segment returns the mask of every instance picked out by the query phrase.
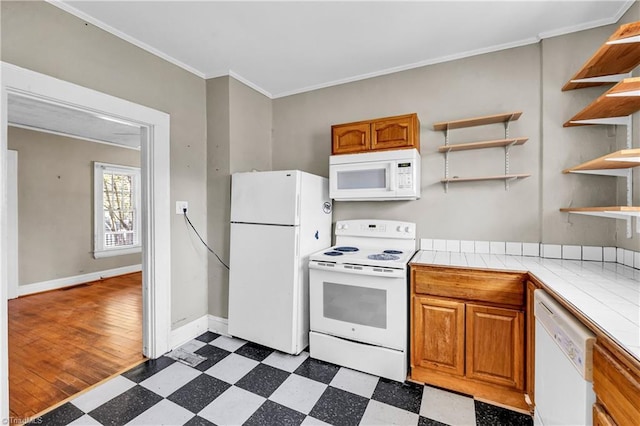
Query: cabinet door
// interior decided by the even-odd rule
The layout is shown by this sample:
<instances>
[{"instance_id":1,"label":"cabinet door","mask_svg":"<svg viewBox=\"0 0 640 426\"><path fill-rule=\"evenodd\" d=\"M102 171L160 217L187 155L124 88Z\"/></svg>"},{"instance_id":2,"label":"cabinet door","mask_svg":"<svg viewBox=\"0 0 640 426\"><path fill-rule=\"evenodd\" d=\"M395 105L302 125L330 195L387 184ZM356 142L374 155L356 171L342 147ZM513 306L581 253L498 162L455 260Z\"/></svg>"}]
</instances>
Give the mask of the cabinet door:
<instances>
[{"instance_id":1,"label":"cabinet door","mask_svg":"<svg viewBox=\"0 0 640 426\"><path fill-rule=\"evenodd\" d=\"M471 304L466 304L466 377L524 390L524 312L516 310L490 307Z\"/></svg>"},{"instance_id":2,"label":"cabinet door","mask_svg":"<svg viewBox=\"0 0 640 426\"><path fill-rule=\"evenodd\" d=\"M464 375L464 317L465 307L464 303L450 300L416 296L414 300L414 309L412 345L412 366L436 370L462 376Z\"/></svg>"},{"instance_id":3,"label":"cabinet door","mask_svg":"<svg viewBox=\"0 0 640 426\"><path fill-rule=\"evenodd\" d=\"M369 150L371 147L371 127L370 122L359 122L332 126L332 155L363 152Z\"/></svg>"},{"instance_id":4,"label":"cabinet door","mask_svg":"<svg viewBox=\"0 0 640 426\"><path fill-rule=\"evenodd\" d=\"M394 117L386 119L374 121L372 125L371 148L375 150L379 150L405 148L417 148L419 151L419 126L416 113L406 116Z\"/></svg>"}]
</instances>

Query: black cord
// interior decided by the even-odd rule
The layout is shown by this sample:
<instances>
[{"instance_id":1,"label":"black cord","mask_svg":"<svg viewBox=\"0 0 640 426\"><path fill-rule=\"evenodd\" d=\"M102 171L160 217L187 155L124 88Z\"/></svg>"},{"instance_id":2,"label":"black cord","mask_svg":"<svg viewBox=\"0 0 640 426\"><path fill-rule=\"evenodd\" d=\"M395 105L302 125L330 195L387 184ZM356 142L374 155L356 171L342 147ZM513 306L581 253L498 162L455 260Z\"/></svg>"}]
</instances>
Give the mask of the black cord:
<instances>
[{"instance_id":1,"label":"black cord","mask_svg":"<svg viewBox=\"0 0 640 426\"><path fill-rule=\"evenodd\" d=\"M210 252L214 254L220 263L226 267L229 271L229 266L223 262L219 256L212 250L202 238L194 226L191 222L186 212L186 209L183 210L184 217L193 230L196 234L200 240Z\"/></svg>"}]
</instances>

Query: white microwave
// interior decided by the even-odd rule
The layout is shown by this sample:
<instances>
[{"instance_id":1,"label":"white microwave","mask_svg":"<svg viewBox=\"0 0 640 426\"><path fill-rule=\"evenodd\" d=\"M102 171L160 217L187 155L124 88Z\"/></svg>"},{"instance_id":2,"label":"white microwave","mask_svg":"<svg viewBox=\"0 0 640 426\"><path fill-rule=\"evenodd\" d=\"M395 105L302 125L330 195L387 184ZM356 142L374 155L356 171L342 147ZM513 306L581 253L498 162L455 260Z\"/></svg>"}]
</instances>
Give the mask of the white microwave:
<instances>
[{"instance_id":1,"label":"white microwave","mask_svg":"<svg viewBox=\"0 0 640 426\"><path fill-rule=\"evenodd\" d=\"M373 201L396 200L415 200L420 198L421 192L421 157L416 148L410 149L393 150L330 156L330 172L329 176L330 198L340 201Z\"/></svg>"}]
</instances>

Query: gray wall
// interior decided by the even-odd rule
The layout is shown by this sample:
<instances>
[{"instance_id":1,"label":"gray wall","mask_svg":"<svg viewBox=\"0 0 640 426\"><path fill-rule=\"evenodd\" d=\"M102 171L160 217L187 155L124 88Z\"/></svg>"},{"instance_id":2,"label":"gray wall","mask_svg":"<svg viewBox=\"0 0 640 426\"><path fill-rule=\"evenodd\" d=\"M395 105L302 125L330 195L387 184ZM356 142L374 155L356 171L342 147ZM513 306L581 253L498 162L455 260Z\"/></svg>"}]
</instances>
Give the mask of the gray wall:
<instances>
[{"instance_id":1,"label":"gray wall","mask_svg":"<svg viewBox=\"0 0 640 426\"><path fill-rule=\"evenodd\" d=\"M166 112L170 114L171 164L171 202L178 200L189 200L189 214L194 225L205 235L207 224L206 183L206 105L204 80L49 4L39 2L1 2L1 60L10 63ZM171 230L171 245L172 291L171 314L173 329L207 313L207 260L206 251L185 225L181 215L172 215Z\"/></svg>"},{"instance_id":2,"label":"gray wall","mask_svg":"<svg viewBox=\"0 0 640 426\"><path fill-rule=\"evenodd\" d=\"M232 173L256 170L271 170L272 100L232 78L222 77L207 80L208 172L208 238L210 245L228 265L229 253L230 189ZM209 313L214 316L226 318L228 314L228 272L212 254L209 254Z\"/></svg>"},{"instance_id":3,"label":"gray wall","mask_svg":"<svg viewBox=\"0 0 640 426\"><path fill-rule=\"evenodd\" d=\"M599 206L624 204L624 180L610 177L561 174L562 170L621 148L627 130L623 127L599 126L563 128L562 124L608 88L607 87L561 92L560 88L613 32L621 23L638 20L640 6L634 5L620 23L545 40L541 43L425 67L274 100L273 169L298 168L327 177L332 124L413 112L417 112L421 122L422 197L419 201L399 202L335 202L334 220L368 217L416 221L419 238L514 241L613 246L640 250L640 239L635 231L633 239L627 239L625 221L561 213L558 208L572 206ZM511 125L509 136L525 136L530 138L525 145L511 148L510 171L517 173L532 173L532 177L512 184L508 192L500 182L486 182L451 184L447 194L439 181L444 175L444 156L436 150L445 141L442 132L432 131L433 122L513 111L522 110L523 116ZM504 157L502 148L455 152L450 157L450 175L469 176L504 173ZM451 142L456 143L504 137L501 125L450 131ZM634 202L638 204L640 188L636 171ZM638 147L638 132L634 131L634 146Z\"/></svg>"},{"instance_id":4,"label":"gray wall","mask_svg":"<svg viewBox=\"0 0 640 426\"><path fill-rule=\"evenodd\" d=\"M134 254L97 259L93 259L93 161L140 167L140 155L139 151L17 128L9 127L8 138L8 148L18 151L18 176L19 254L18 258L19 276L19 285L35 283L133 265L142 263L140 254Z\"/></svg>"},{"instance_id":5,"label":"gray wall","mask_svg":"<svg viewBox=\"0 0 640 426\"><path fill-rule=\"evenodd\" d=\"M539 217L540 203L539 191L540 167L540 45L533 45L402 72L274 100L273 169L298 168L327 177L331 142L330 125L371 118L417 112L421 122L422 197L419 201L397 202L335 202L334 220L361 218L379 218L405 220L417 223L418 237L426 238L470 239L500 241L539 241L541 232ZM511 172L532 173L532 177L512 184L508 192L500 181L451 185L447 194L439 180L444 177L444 156L436 151L444 142L444 133L432 131L433 122L507 112L522 110L523 116L510 126L510 136L528 136L528 143L511 149ZM452 153L450 157L450 175L468 176L504 174L504 150L499 148ZM458 143L487 139L504 138L504 127L500 124L451 132L451 143Z\"/></svg>"}]
</instances>

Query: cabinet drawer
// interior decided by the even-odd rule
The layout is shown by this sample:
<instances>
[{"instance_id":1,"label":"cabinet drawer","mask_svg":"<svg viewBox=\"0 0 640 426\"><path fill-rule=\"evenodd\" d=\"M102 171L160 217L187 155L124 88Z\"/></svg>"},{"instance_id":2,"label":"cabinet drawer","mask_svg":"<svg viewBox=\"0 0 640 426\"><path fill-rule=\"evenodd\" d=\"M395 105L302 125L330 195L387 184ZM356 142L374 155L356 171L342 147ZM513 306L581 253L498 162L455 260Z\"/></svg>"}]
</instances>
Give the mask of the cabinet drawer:
<instances>
[{"instance_id":1,"label":"cabinet drawer","mask_svg":"<svg viewBox=\"0 0 640 426\"><path fill-rule=\"evenodd\" d=\"M509 305L521 307L524 303L524 293L526 274L522 273L514 273L483 271L453 268L449 269L433 267L412 266L412 276L415 287L415 293L467 300L480 301L492 304Z\"/></svg>"},{"instance_id":2,"label":"cabinet drawer","mask_svg":"<svg viewBox=\"0 0 640 426\"><path fill-rule=\"evenodd\" d=\"M640 418L640 378L635 373L620 362L608 351L596 343L593 354L593 387L598 399L603 405L616 424L623 425L637 425Z\"/></svg>"}]
</instances>

